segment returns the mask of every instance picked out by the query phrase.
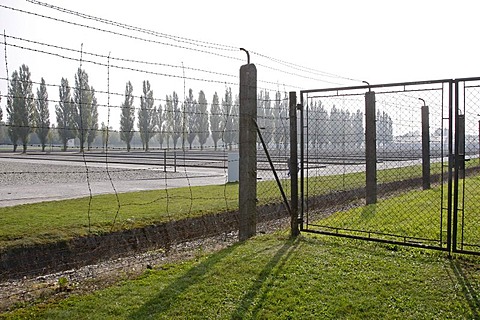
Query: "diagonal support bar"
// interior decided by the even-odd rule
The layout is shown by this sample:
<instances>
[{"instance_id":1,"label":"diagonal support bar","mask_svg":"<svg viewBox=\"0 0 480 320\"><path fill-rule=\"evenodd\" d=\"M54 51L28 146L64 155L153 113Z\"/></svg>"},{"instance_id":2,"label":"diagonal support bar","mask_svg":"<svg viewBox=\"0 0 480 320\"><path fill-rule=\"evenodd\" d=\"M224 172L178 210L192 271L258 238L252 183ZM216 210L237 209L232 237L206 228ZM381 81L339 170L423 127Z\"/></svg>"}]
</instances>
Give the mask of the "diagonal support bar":
<instances>
[{"instance_id":1,"label":"diagonal support bar","mask_svg":"<svg viewBox=\"0 0 480 320\"><path fill-rule=\"evenodd\" d=\"M284 191L277 173L272 161L266 145L265 143L259 127L256 121L254 120L253 119L256 129L256 130L262 145L267 157L269 163L274 175L277 185L278 186L280 191L286 208L289 214L290 216L291 214L291 209L288 200Z\"/></svg>"}]
</instances>

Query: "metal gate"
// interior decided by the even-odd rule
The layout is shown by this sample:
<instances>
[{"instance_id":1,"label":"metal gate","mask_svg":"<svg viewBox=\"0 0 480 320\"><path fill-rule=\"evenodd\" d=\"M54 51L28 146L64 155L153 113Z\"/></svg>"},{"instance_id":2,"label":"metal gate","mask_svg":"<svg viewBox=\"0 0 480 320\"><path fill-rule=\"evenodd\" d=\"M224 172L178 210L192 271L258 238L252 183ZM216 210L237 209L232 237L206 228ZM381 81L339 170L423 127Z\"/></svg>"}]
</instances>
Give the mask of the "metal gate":
<instances>
[{"instance_id":1,"label":"metal gate","mask_svg":"<svg viewBox=\"0 0 480 320\"><path fill-rule=\"evenodd\" d=\"M300 204L299 223L302 231L349 237L450 251L480 253L480 175L479 139L480 121L480 78L471 78L456 80L441 80L338 88L301 91L299 123L300 127Z\"/></svg>"},{"instance_id":2,"label":"metal gate","mask_svg":"<svg viewBox=\"0 0 480 320\"><path fill-rule=\"evenodd\" d=\"M453 166L454 170L453 222L453 239L452 248L453 252L472 253L480 254L480 78L470 78L466 79L458 79L454 81L455 87L455 141L459 141L455 145Z\"/></svg>"}]
</instances>

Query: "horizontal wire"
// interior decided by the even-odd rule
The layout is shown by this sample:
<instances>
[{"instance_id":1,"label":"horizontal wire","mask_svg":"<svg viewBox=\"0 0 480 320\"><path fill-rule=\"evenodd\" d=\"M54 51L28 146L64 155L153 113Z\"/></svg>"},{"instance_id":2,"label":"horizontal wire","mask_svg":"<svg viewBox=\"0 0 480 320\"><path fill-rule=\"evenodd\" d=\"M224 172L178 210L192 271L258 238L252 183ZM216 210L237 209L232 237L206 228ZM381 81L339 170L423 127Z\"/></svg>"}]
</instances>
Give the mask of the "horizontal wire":
<instances>
[{"instance_id":1,"label":"horizontal wire","mask_svg":"<svg viewBox=\"0 0 480 320\"><path fill-rule=\"evenodd\" d=\"M83 92L93 92L97 94L106 94L124 97L125 95L124 93L112 92L101 91L96 89L92 90L89 88L80 88L73 86L68 86L67 89L79 90ZM273 99L267 99L257 98L257 103L266 102L287 102L289 98L284 98L279 100ZM165 103L172 101L169 95L169 99L157 98L153 98L153 101L159 101ZM17 98L25 98L22 96L13 96L9 94L0 94L0 97L10 98L8 97ZM45 86L50 87L62 88L62 86L57 84L44 83ZM25 82L21 80L16 80L0 77L0 80L8 81L13 82ZM41 99L49 102L60 103L66 101L51 99ZM188 100L178 100L178 104L185 104L191 102ZM213 103L200 103L195 100L194 103L196 105L210 105ZM109 105L109 107L117 108L125 108L120 105ZM30 81L30 83L38 85L42 85L42 82ZM139 99L144 96L133 95L129 95L131 97ZM108 107L106 104L99 103L97 106L102 107ZM240 104L232 104L231 107L240 107ZM140 109L141 107L132 106L132 109ZM161 110L164 112L167 112L166 108ZM37 101L38 100L35 96L33 100ZM218 104L221 106L221 103Z\"/></svg>"},{"instance_id":2,"label":"horizontal wire","mask_svg":"<svg viewBox=\"0 0 480 320\"><path fill-rule=\"evenodd\" d=\"M180 75L176 75L151 71L128 67L114 65L110 65L110 68L114 68L122 70L126 70L136 72L158 76L162 76L171 78L186 79L194 81L206 82L213 83L218 83L232 85L238 85L238 83L233 82L229 82L218 80L197 78L191 77L187 77ZM43 50L31 48L26 47L8 43L4 45L18 48L24 50L51 55L61 58L78 62L82 60L82 63L89 63L100 66L105 67L109 66L105 63L91 60L76 58L69 57L56 53L48 52Z\"/></svg>"},{"instance_id":3,"label":"horizontal wire","mask_svg":"<svg viewBox=\"0 0 480 320\"><path fill-rule=\"evenodd\" d=\"M54 48L68 51L80 54L95 56L95 57L120 61L122 62L126 62L142 64L157 66L162 66L174 68L179 69L183 69L200 72L223 76L230 77L238 78L238 75L234 75L196 68L188 67L189 66L174 65L156 62L152 62L132 59L122 58L111 56L104 55L80 50L46 43L27 39L14 36L6 35L6 38L27 42L35 44Z\"/></svg>"},{"instance_id":4,"label":"horizontal wire","mask_svg":"<svg viewBox=\"0 0 480 320\"><path fill-rule=\"evenodd\" d=\"M65 13L77 16L82 18L91 20L118 27L124 28L130 30L148 34L153 35L159 37L163 37L172 40L186 43L194 45L218 50L236 51L240 50L236 47L210 42L209 42L182 37L167 34L134 26L110 20L102 18L89 15L46 3L34 0L26 0L33 4L39 5L59 11Z\"/></svg>"},{"instance_id":5,"label":"horizontal wire","mask_svg":"<svg viewBox=\"0 0 480 320\"><path fill-rule=\"evenodd\" d=\"M125 34L118 32L107 30L65 20L51 17L43 15L37 13L33 13L25 10L14 8L2 5L0 7L28 14L30 14L44 18L53 20L82 27L93 29L97 31L105 32L126 37L129 38L163 45L177 47L183 49L190 50L222 57L236 60L241 61L242 59L236 57L228 56L203 50L185 47L143 38ZM322 79L306 76L272 67L268 66L264 64L257 63L257 65L271 70L280 72L285 74L316 81L321 82L333 84L340 85L340 83L329 81ZM270 59L272 61L283 61L277 59L271 58L257 53L257 55ZM321 75L325 76L329 74L325 72ZM344 79L349 79L344 77L340 77ZM290 63L292 65L296 65L294 64ZM116 25L118 26L122 24Z\"/></svg>"},{"instance_id":6,"label":"horizontal wire","mask_svg":"<svg viewBox=\"0 0 480 320\"><path fill-rule=\"evenodd\" d=\"M188 70L222 76L232 78L238 78L238 76L230 74L218 72L185 66L167 64L163 63L138 60L123 58L110 57L110 59L122 62L126 62L158 66L162 66L179 69L184 68ZM6 35L4 37L20 41L22 41L34 44L48 47L72 52L76 53L89 55L100 58L108 59L108 56L96 53L82 51L77 49L69 48L45 43L14 36ZM16 44L12 44L4 42L4 45L8 45L16 48L50 55L69 60L78 61L81 59L77 58L73 58L59 54ZM197 78L190 78L186 77L186 79L200 81L221 83L223 84L238 85L238 83L232 82L219 81ZM144 71L140 69L128 69L127 67L117 66L112 66L118 69L122 69L134 71L142 73L151 73L148 71ZM263 79L257 79L258 83L269 84L278 86L278 82L262 80ZM88 62L99 66L108 67L105 63L89 60L84 60L84 62ZM168 77L184 78L184 75L154 74L157 75L162 75ZM302 87L289 84L289 87L297 89L302 89ZM272 91L275 89L258 87L261 89Z\"/></svg>"},{"instance_id":7,"label":"horizontal wire","mask_svg":"<svg viewBox=\"0 0 480 320\"><path fill-rule=\"evenodd\" d=\"M239 131L238 127L233 129L212 130L202 131L187 131L175 131L153 130L149 130L145 131L139 130L124 130L108 129L109 132L118 133L138 133L142 132L147 133L176 135L176 134L180 135L184 133L194 133L198 134L215 133L234 133ZM82 129L77 127L50 127L31 125L21 125L11 124L7 123L3 124L2 125L8 128L18 128L41 129L46 129L74 131L82 130L87 131L97 131L95 132L108 131L103 129L100 127L87 127Z\"/></svg>"},{"instance_id":8,"label":"horizontal wire","mask_svg":"<svg viewBox=\"0 0 480 320\"><path fill-rule=\"evenodd\" d=\"M302 66L294 63L288 62L275 58L267 56L257 52L252 51L251 53L272 61L289 67L299 71L301 71L309 73L316 75L342 79L357 82L364 82L361 80L355 79L338 75L331 73L326 72L317 70L312 68ZM339 83L332 82L328 82L333 84L337 84Z\"/></svg>"},{"instance_id":9,"label":"horizontal wire","mask_svg":"<svg viewBox=\"0 0 480 320\"><path fill-rule=\"evenodd\" d=\"M51 5L43 2L32 0L26 0L29 2L47 7L66 13L110 25L123 28L161 37L165 37L177 41L188 40L188 43L204 47L206 46L202 44L192 43L192 41L200 43L205 43L211 45L215 45L215 47L207 46L209 48L220 49L232 51L238 51L240 48L212 43L208 43L196 40L173 36L129 25L101 18L96 17L60 7ZM340 76L330 73L316 70L311 68L300 66L300 65L284 61L264 55L260 53L252 51L252 53L258 56L272 61L296 70L312 74L342 79L359 82L363 82L360 80ZM261 64L258 65L278 71L293 75L293 73L284 71ZM306 78L333 84L339 84L337 83L308 77L304 77Z\"/></svg>"},{"instance_id":10,"label":"horizontal wire","mask_svg":"<svg viewBox=\"0 0 480 320\"><path fill-rule=\"evenodd\" d=\"M11 7L0 4L0 7L3 8L22 13L35 16L46 19L64 23L75 26L115 35L125 37L130 39L139 40L144 42L157 44L182 49L208 54L237 61L241 61L242 59L235 57L225 55L204 50L177 45L143 38L114 31L99 28L87 25L66 20L52 17L28 11L21 9Z\"/></svg>"}]
</instances>

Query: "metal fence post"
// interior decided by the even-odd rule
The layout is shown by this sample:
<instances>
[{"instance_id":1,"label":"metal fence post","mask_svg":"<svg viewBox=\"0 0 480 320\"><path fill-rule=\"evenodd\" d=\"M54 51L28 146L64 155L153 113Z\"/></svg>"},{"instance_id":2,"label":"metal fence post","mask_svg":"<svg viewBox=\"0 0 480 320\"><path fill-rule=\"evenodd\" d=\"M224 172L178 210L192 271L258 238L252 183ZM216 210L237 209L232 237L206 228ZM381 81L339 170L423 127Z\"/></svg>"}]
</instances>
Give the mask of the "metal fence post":
<instances>
[{"instance_id":1,"label":"metal fence post","mask_svg":"<svg viewBox=\"0 0 480 320\"><path fill-rule=\"evenodd\" d=\"M430 143L429 120L429 108L427 105L423 105L421 110L422 118L422 165L423 189L425 190L430 189L431 185L430 178Z\"/></svg>"},{"instance_id":2,"label":"metal fence post","mask_svg":"<svg viewBox=\"0 0 480 320\"><path fill-rule=\"evenodd\" d=\"M163 153L164 159L164 172L167 172L167 159L166 150L164 150L164 155Z\"/></svg>"},{"instance_id":3,"label":"metal fence post","mask_svg":"<svg viewBox=\"0 0 480 320\"><path fill-rule=\"evenodd\" d=\"M290 148L289 171L291 179L291 236L295 236L299 234L298 223L298 171L297 128L297 118L296 113L297 107L296 92L289 92L289 108L290 130Z\"/></svg>"},{"instance_id":4,"label":"metal fence post","mask_svg":"<svg viewBox=\"0 0 480 320\"><path fill-rule=\"evenodd\" d=\"M377 203L377 164L376 141L376 123L375 118L376 114L375 97L375 92L370 91L365 94L366 125L365 138L366 166L366 205Z\"/></svg>"},{"instance_id":5,"label":"metal fence post","mask_svg":"<svg viewBox=\"0 0 480 320\"><path fill-rule=\"evenodd\" d=\"M462 145L462 134L461 130L462 126L461 122L463 122L462 116L459 111L459 95L460 91L459 84L458 80L454 80L454 102L453 109L454 107L453 116L454 123L453 160L453 194L452 223L452 235L451 242L452 240L451 248L454 253L457 249L458 223L459 200L459 196L460 190L459 186L460 174L460 169L463 162L461 153ZM464 154L463 157L464 160Z\"/></svg>"},{"instance_id":6,"label":"metal fence post","mask_svg":"<svg viewBox=\"0 0 480 320\"><path fill-rule=\"evenodd\" d=\"M255 235L256 231L256 185L257 173L256 164L257 160L256 141L257 134L255 124L257 116L257 71L255 65L250 63L240 67L240 108L239 131L239 223L239 240L243 241Z\"/></svg>"},{"instance_id":7,"label":"metal fence post","mask_svg":"<svg viewBox=\"0 0 480 320\"><path fill-rule=\"evenodd\" d=\"M452 244L452 233L454 229L452 225L453 214L453 174L454 166L455 158L454 160L453 139L453 135L454 129L453 125L454 121L454 101L453 97L457 95L454 92L454 85L453 81L449 81L449 89L448 104L449 108L448 113L448 173L447 200L447 239L446 248L450 257L452 250L452 245L454 249L456 245ZM458 91L455 87L455 92L459 92Z\"/></svg>"}]
</instances>

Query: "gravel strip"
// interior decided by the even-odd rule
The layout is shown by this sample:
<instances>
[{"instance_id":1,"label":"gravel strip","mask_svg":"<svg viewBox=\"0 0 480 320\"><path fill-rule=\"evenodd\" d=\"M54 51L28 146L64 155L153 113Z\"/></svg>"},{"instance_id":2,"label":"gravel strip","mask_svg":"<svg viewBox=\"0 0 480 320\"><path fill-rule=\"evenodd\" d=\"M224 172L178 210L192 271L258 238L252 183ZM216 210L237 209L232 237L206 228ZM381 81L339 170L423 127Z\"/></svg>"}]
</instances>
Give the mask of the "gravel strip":
<instances>
[{"instance_id":1,"label":"gravel strip","mask_svg":"<svg viewBox=\"0 0 480 320\"><path fill-rule=\"evenodd\" d=\"M28 162L17 162L3 161L0 158L1 163L0 176L0 184L3 186L25 186L39 184L85 183L87 182L87 167L88 169L88 178L90 182L100 182L109 181L110 178L114 181L149 180L163 180L167 174L167 179L186 178L186 173L182 171L165 173L157 167L131 168L126 168L110 166L107 173L106 165L90 164L86 166L81 164L69 165L50 164L41 162L36 163ZM188 177L202 176L197 173L188 172Z\"/></svg>"}]
</instances>

